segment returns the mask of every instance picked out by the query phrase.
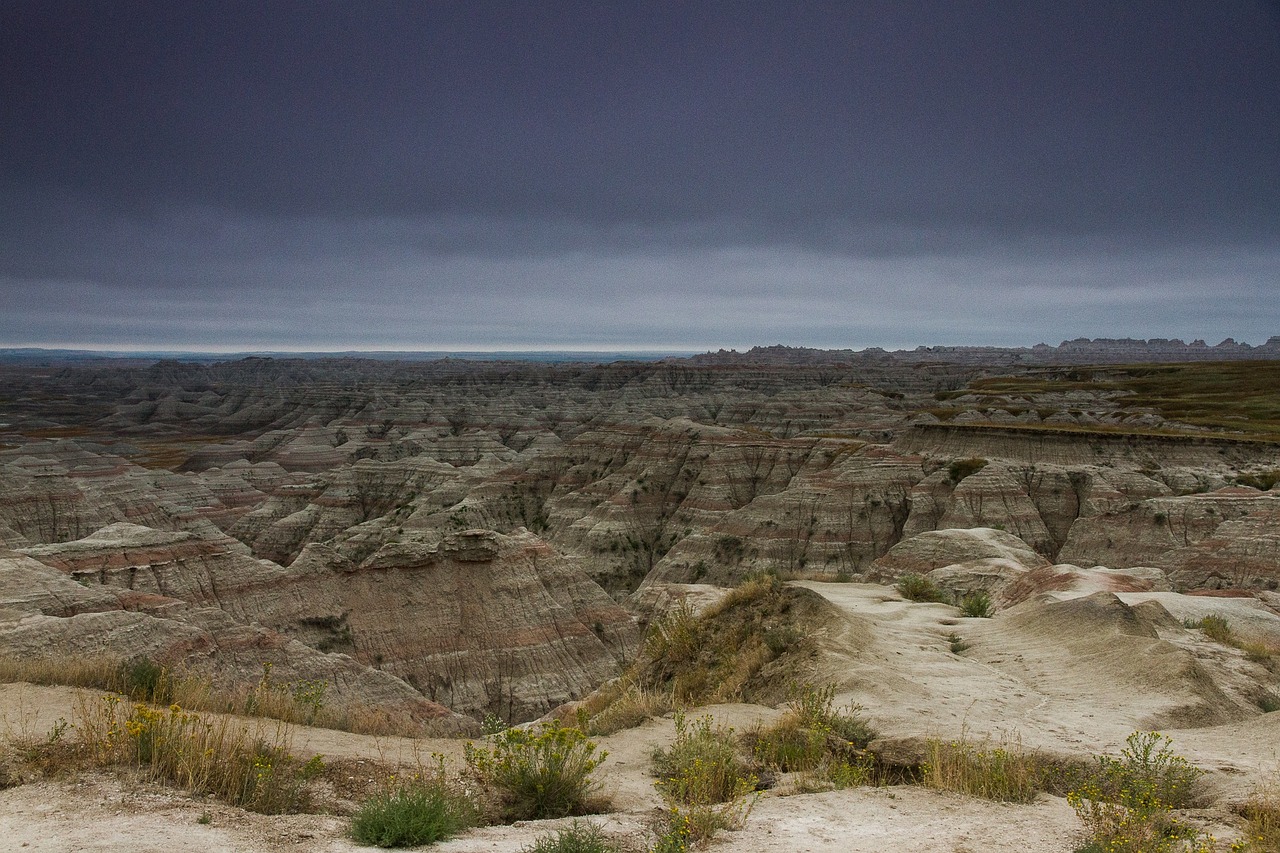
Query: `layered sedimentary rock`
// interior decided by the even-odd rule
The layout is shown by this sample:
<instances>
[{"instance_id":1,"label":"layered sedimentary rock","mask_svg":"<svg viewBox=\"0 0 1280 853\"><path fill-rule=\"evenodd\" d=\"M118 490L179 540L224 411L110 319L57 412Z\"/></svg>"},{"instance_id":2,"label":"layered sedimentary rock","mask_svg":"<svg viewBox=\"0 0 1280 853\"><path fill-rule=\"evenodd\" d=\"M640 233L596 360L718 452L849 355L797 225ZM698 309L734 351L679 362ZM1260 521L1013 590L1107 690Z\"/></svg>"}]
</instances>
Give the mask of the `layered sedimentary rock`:
<instances>
[{"instance_id":1,"label":"layered sedimentary rock","mask_svg":"<svg viewBox=\"0 0 1280 853\"><path fill-rule=\"evenodd\" d=\"M436 547L409 543L387 545L358 565L328 546L312 545L288 568L252 557L247 547L225 535L159 531L129 524L115 524L79 541L30 547L22 553L92 589L116 590L135 601L150 596L181 600L195 607L215 607L242 625L262 625L322 650L349 654L359 662L396 675L456 710L525 719L583 694L616 673L619 663L636 649L637 635L633 620L578 568L529 532L509 537L478 529L449 536Z\"/></svg>"},{"instance_id":2,"label":"layered sedimentary rock","mask_svg":"<svg viewBox=\"0 0 1280 853\"><path fill-rule=\"evenodd\" d=\"M7 655L24 657L103 656L124 660L141 656L166 664L208 672L221 684L248 690L261 679L264 664L271 664L276 682L323 681L329 704L374 708L419 722L425 730L445 734L470 732L474 723L429 700L400 679L361 664L346 655L328 654L261 626L245 624L219 608L193 606L175 598L118 587L78 583L63 571L16 552L0 552L0 646Z\"/></svg>"}]
</instances>

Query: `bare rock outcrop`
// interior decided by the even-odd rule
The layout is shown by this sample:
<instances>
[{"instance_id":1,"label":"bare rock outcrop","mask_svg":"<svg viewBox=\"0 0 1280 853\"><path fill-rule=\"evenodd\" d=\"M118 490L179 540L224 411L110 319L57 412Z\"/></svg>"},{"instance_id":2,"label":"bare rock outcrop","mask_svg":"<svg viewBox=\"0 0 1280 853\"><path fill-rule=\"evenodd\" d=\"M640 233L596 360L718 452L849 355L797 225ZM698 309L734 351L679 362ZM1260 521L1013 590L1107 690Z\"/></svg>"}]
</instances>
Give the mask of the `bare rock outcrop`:
<instances>
[{"instance_id":1,"label":"bare rock outcrop","mask_svg":"<svg viewBox=\"0 0 1280 853\"><path fill-rule=\"evenodd\" d=\"M264 664L271 664L276 682L324 681L329 704L376 708L420 723L426 731L445 734L472 732L476 724L423 697L404 681L364 665L347 656L327 654L260 625L246 625L220 609L194 606L173 598L115 587L79 583L62 571L19 553L0 553L0 646L6 654L27 657L91 655L124 660L143 655L168 666L181 666L209 673L217 683L233 688L250 689L260 680Z\"/></svg>"},{"instance_id":2,"label":"bare rock outcrop","mask_svg":"<svg viewBox=\"0 0 1280 853\"><path fill-rule=\"evenodd\" d=\"M983 561L1003 561L1005 570L1031 569L1049 565L1048 561L1033 550L1027 543L1008 532L989 528L951 529L928 531L901 542L873 564L872 575L875 580L893 580L904 574L927 574L935 570L959 564L970 565Z\"/></svg>"}]
</instances>

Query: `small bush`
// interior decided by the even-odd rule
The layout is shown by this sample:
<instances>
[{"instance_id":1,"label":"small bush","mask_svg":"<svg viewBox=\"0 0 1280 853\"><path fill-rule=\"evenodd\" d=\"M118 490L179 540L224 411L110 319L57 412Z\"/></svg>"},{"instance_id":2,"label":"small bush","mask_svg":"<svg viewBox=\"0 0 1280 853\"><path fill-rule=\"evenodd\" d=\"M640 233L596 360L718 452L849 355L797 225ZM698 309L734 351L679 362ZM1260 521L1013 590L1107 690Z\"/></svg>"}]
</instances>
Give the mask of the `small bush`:
<instances>
[{"instance_id":1,"label":"small bush","mask_svg":"<svg viewBox=\"0 0 1280 853\"><path fill-rule=\"evenodd\" d=\"M964 596L958 605L964 617L973 618L991 618L993 605L990 595L984 591L975 591Z\"/></svg>"},{"instance_id":2,"label":"small bush","mask_svg":"<svg viewBox=\"0 0 1280 853\"><path fill-rule=\"evenodd\" d=\"M834 706L835 685L822 687L805 686L790 703L787 713L771 727L747 735L757 761L783 772L801 771L818 772L821 779L838 788L864 783L870 776L870 767L861 752L875 735L856 704L837 710Z\"/></svg>"},{"instance_id":3,"label":"small bush","mask_svg":"<svg viewBox=\"0 0 1280 853\"><path fill-rule=\"evenodd\" d=\"M1207 616L1200 620L1199 626L1208 638L1221 643L1232 645L1235 638L1227 620L1223 617L1215 614Z\"/></svg>"},{"instance_id":4,"label":"small bush","mask_svg":"<svg viewBox=\"0 0 1280 853\"><path fill-rule=\"evenodd\" d=\"M1087 842L1080 850L1084 853L1159 853L1212 851L1212 842L1201 839L1196 831L1177 820L1172 814L1173 809L1191 805L1194 800L1194 782L1203 772L1172 752L1170 739L1155 732L1135 732L1129 736L1119 759L1102 756L1093 775L1067 795L1068 800L1086 827Z\"/></svg>"},{"instance_id":5,"label":"small bush","mask_svg":"<svg viewBox=\"0 0 1280 853\"><path fill-rule=\"evenodd\" d=\"M927 745L927 761L924 768L923 783L926 787L957 792L990 800L1008 802L1031 802L1042 787L1049 768L1036 754L1025 751L1019 740L1007 741L993 746L989 742L975 743L962 736L959 740L946 742L932 738Z\"/></svg>"},{"instance_id":6,"label":"small bush","mask_svg":"<svg viewBox=\"0 0 1280 853\"><path fill-rule=\"evenodd\" d=\"M599 826L591 822L575 820L570 827L560 830L554 834L540 837L532 845L522 848L521 853L621 853L621 846L608 838Z\"/></svg>"},{"instance_id":7,"label":"small bush","mask_svg":"<svg viewBox=\"0 0 1280 853\"><path fill-rule=\"evenodd\" d=\"M948 597L931 581L917 574L906 574L899 578L896 584L896 589L903 598L916 602L946 602Z\"/></svg>"},{"instance_id":8,"label":"small bush","mask_svg":"<svg viewBox=\"0 0 1280 853\"><path fill-rule=\"evenodd\" d=\"M958 655L970 648L970 645L957 634L953 632L947 638L949 645L950 651L954 654Z\"/></svg>"},{"instance_id":9,"label":"small bush","mask_svg":"<svg viewBox=\"0 0 1280 853\"><path fill-rule=\"evenodd\" d=\"M738 756L735 736L732 728L713 727L713 717L703 716L690 723L682 712L676 712L676 738L669 747L656 749L652 755L654 772L658 779L656 786L665 798L678 804L693 805L724 803L753 790L757 781Z\"/></svg>"},{"instance_id":10,"label":"small bush","mask_svg":"<svg viewBox=\"0 0 1280 853\"><path fill-rule=\"evenodd\" d=\"M594 789L592 774L608 756L606 752L597 753L597 745L581 730L550 723L535 729L512 728L495 735L490 746L483 748L469 742L464 748L465 760L486 786L495 791L503 801L503 816L509 820L555 818L588 813L590 806L588 800Z\"/></svg>"},{"instance_id":11,"label":"small bush","mask_svg":"<svg viewBox=\"0 0 1280 853\"><path fill-rule=\"evenodd\" d=\"M427 778L414 780L373 796L363 804L352 818L351 835L357 843L387 848L412 847L434 843L451 837L466 828L475 825L478 813L476 807L465 794L449 784L441 772Z\"/></svg>"},{"instance_id":12,"label":"small bush","mask_svg":"<svg viewBox=\"0 0 1280 853\"><path fill-rule=\"evenodd\" d=\"M118 676L120 692L138 702L166 705L171 702L173 683L167 669L146 657L135 657L121 664Z\"/></svg>"},{"instance_id":13,"label":"small bush","mask_svg":"<svg viewBox=\"0 0 1280 853\"><path fill-rule=\"evenodd\" d=\"M653 756L654 773L659 777L655 785L669 806L659 831L655 850L684 851L691 845L710 838L719 830L740 828L754 805L757 779L738 756L733 728L713 727L713 718L705 716L689 723L682 712L676 712L676 737L669 748L655 750Z\"/></svg>"}]
</instances>

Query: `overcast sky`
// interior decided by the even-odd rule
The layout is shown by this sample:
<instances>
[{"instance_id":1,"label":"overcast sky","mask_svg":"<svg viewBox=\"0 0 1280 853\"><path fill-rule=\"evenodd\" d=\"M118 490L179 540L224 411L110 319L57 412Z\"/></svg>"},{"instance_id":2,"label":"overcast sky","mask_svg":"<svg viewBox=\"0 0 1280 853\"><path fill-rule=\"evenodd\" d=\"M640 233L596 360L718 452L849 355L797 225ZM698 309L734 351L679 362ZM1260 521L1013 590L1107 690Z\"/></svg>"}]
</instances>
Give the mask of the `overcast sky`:
<instances>
[{"instance_id":1,"label":"overcast sky","mask_svg":"<svg viewBox=\"0 0 1280 853\"><path fill-rule=\"evenodd\" d=\"M0 345L216 349L708 349L778 343L836 347L1052 343L1077 336L1235 338L1257 344L1280 332L1280 9L1276 3L1225 0L769 2L364 2L3 0L0 16Z\"/></svg>"}]
</instances>

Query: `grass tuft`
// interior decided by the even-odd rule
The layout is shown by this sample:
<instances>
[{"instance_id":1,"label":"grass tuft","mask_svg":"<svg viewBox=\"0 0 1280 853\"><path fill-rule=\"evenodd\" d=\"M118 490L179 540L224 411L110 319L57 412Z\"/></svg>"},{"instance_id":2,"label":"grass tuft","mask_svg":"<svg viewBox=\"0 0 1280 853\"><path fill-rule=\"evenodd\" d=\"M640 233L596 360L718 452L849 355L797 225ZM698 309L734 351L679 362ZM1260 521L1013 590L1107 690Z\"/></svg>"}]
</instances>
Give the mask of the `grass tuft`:
<instances>
[{"instance_id":1,"label":"grass tuft","mask_svg":"<svg viewBox=\"0 0 1280 853\"><path fill-rule=\"evenodd\" d=\"M924 767L922 785L938 790L953 791L985 799L1006 802L1030 802L1044 786L1046 775L1051 771L1048 763L1035 753L1025 750L1019 739L1007 739L993 745L990 741L974 742L963 736L959 740L945 741L933 738L927 742L927 759Z\"/></svg>"},{"instance_id":2,"label":"grass tuft","mask_svg":"<svg viewBox=\"0 0 1280 853\"><path fill-rule=\"evenodd\" d=\"M562 829L553 834L540 837L531 845L521 849L520 853L622 853L623 848L618 843L611 840L598 825L590 822L575 820L570 827Z\"/></svg>"},{"instance_id":3,"label":"grass tuft","mask_svg":"<svg viewBox=\"0 0 1280 853\"><path fill-rule=\"evenodd\" d=\"M993 610L993 601L987 592L979 590L965 595L958 605L962 615L969 618L991 618Z\"/></svg>"},{"instance_id":4,"label":"grass tuft","mask_svg":"<svg viewBox=\"0 0 1280 853\"><path fill-rule=\"evenodd\" d=\"M379 793L364 802L353 817L350 830L352 838L361 844L387 848L416 847L447 839L476 824L479 812L476 806L462 790L447 780L442 762L436 771L424 777L415 778Z\"/></svg>"}]
</instances>

